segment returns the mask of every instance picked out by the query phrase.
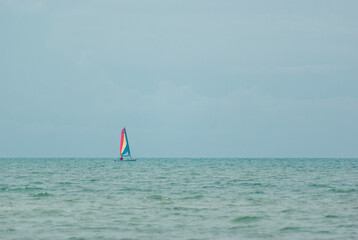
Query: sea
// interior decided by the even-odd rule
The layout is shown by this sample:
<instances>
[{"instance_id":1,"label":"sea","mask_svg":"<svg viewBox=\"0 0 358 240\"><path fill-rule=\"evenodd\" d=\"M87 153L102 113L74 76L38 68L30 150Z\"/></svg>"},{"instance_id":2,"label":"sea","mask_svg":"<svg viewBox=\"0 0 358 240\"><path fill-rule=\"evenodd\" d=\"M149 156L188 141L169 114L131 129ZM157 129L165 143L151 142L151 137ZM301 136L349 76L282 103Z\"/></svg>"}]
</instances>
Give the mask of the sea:
<instances>
[{"instance_id":1,"label":"sea","mask_svg":"<svg viewBox=\"0 0 358 240\"><path fill-rule=\"evenodd\" d=\"M306 159L266 158L260 159L238 158L145 158L132 162L120 162L110 158L1 158L0 163L0 239L187 239L358 239L358 159Z\"/></svg>"}]
</instances>

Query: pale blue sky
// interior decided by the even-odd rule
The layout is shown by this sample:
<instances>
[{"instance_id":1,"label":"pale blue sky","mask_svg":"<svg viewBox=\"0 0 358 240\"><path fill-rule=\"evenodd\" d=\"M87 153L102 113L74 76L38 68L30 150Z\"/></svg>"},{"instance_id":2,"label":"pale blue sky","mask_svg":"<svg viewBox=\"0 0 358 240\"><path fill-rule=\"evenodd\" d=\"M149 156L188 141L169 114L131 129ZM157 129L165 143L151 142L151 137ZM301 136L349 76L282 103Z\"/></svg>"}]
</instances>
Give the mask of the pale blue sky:
<instances>
[{"instance_id":1,"label":"pale blue sky","mask_svg":"<svg viewBox=\"0 0 358 240\"><path fill-rule=\"evenodd\" d=\"M122 127L126 125L133 154L138 157L358 157L358 1L236 1L209 0L203 1L170 1L166 0L140 1L22 1L0 0L0 157L113 157L119 155L119 137Z\"/></svg>"}]
</instances>

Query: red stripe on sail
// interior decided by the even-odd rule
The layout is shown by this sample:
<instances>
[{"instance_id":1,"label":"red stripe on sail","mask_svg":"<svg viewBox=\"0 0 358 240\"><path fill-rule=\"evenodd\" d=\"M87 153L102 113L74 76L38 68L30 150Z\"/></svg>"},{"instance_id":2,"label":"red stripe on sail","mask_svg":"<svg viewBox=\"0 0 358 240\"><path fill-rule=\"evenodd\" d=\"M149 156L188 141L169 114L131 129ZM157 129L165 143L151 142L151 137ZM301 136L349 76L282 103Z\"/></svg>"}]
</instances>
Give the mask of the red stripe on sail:
<instances>
[{"instance_id":1,"label":"red stripe on sail","mask_svg":"<svg viewBox=\"0 0 358 240\"><path fill-rule=\"evenodd\" d=\"M125 129L123 129L121 135L120 150L120 154L122 157L123 145L124 139L124 135Z\"/></svg>"}]
</instances>

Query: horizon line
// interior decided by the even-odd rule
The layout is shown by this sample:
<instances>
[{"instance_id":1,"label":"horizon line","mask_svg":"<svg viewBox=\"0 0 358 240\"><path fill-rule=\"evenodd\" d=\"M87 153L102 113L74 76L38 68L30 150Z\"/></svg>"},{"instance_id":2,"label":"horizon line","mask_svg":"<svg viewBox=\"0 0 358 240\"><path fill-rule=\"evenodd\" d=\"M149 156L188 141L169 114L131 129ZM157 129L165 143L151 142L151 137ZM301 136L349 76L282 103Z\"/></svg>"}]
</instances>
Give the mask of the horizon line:
<instances>
[{"instance_id":1,"label":"horizon line","mask_svg":"<svg viewBox=\"0 0 358 240\"><path fill-rule=\"evenodd\" d=\"M135 159L358 159L358 157L135 157ZM1 157L0 155L0 159L118 159L118 157Z\"/></svg>"}]
</instances>

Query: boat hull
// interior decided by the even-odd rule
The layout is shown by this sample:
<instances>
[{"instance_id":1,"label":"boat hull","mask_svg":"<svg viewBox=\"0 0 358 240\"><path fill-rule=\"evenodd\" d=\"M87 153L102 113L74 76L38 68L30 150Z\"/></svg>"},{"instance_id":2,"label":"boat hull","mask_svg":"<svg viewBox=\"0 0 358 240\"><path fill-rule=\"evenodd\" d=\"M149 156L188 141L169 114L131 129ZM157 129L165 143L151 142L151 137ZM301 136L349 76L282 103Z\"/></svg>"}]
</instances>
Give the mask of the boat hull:
<instances>
[{"instance_id":1,"label":"boat hull","mask_svg":"<svg viewBox=\"0 0 358 240\"><path fill-rule=\"evenodd\" d=\"M121 159L115 159L114 161L122 162L135 161L137 160L135 159L125 159L119 160Z\"/></svg>"}]
</instances>

